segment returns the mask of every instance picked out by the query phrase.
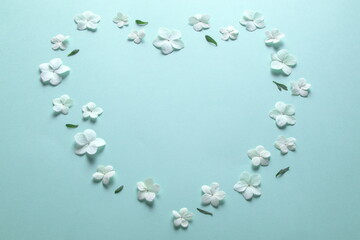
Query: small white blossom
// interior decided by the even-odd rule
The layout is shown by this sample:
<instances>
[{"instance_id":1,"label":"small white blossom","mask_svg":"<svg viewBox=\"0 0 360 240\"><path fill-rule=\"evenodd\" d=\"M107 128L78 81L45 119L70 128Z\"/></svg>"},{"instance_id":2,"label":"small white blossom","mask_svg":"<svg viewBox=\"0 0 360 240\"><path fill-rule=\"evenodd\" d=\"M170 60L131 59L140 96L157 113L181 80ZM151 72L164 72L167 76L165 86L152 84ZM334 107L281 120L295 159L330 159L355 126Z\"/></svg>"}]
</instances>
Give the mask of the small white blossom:
<instances>
[{"instance_id":1,"label":"small white blossom","mask_svg":"<svg viewBox=\"0 0 360 240\"><path fill-rule=\"evenodd\" d=\"M55 36L51 39L51 43L53 43L52 49L54 50L58 50L60 48L61 50L65 50L67 47L69 36L65 36L61 34L59 34Z\"/></svg>"},{"instance_id":2,"label":"small white blossom","mask_svg":"<svg viewBox=\"0 0 360 240\"><path fill-rule=\"evenodd\" d=\"M287 50L283 49L279 51L271 56L272 61L271 64L271 68L276 71L282 71L285 75L289 75L292 73L292 69L297 63L297 62L296 58L292 55L289 54Z\"/></svg>"},{"instance_id":3,"label":"small white blossom","mask_svg":"<svg viewBox=\"0 0 360 240\"><path fill-rule=\"evenodd\" d=\"M74 19L77 24L77 29L79 30L83 30L88 29L92 31L95 31L97 28L98 23L101 19L101 17L97 15L90 11L86 11L81 14L77 15Z\"/></svg>"},{"instance_id":4,"label":"small white blossom","mask_svg":"<svg viewBox=\"0 0 360 240\"><path fill-rule=\"evenodd\" d=\"M286 126L287 124L292 125L296 124L296 120L294 116L293 115L295 114L295 110L294 106L289 104L285 104L285 103L280 101L275 104L275 109L272 110L269 114L270 117L276 121L276 125L281 128Z\"/></svg>"},{"instance_id":5,"label":"small white blossom","mask_svg":"<svg viewBox=\"0 0 360 240\"><path fill-rule=\"evenodd\" d=\"M105 166L101 165L97 167L97 171L93 174L93 179L96 181L103 181L101 182L105 185L109 184L110 180L111 177L115 175L116 171L115 173L113 166L107 165L109 166Z\"/></svg>"},{"instance_id":6,"label":"small white blossom","mask_svg":"<svg viewBox=\"0 0 360 240\"><path fill-rule=\"evenodd\" d=\"M243 12L243 17L240 21L240 24L246 27L247 30L253 32L251 31L255 31L258 27L260 29L265 27L264 18L262 14L260 13L248 10L247 10Z\"/></svg>"},{"instance_id":7,"label":"small white blossom","mask_svg":"<svg viewBox=\"0 0 360 240\"><path fill-rule=\"evenodd\" d=\"M193 26L194 30L199 31L203 30L201 29L206 29L210 28L209 22L210 18L210 16L205 14L197 14L189 18L189 24Z\"/></svg>"},{"instance_id":8,"label":"small white blossom","mask_svg":"<svg viewBox=\"0 0 360 240\"><path fill-rule=\"evenodd\" d=\"M303 97L307 97L309 93L309 90L311 86L311 84L308 84L304 78L301 78L297 81L292 81L291 84L292 95L298 96L299 95Z\"/></svg>"},{"instance_id":9,"label":"small white blossom","mask_svg":"<svg viewBox=\"0 0 360 240\"><path fill-rule=\"evenodd\" d=\"M269 164L269 160L271 156L271 153L264 148L264 147L260 145L253 149L248 150L248 156L251 160L253 165L255 166L259 166L259 165L263 166L267 166Z\"/></svg>"},{"instance_id":10,"label":"small white blossom","mask_svg":"<svg viewBox=\"0 0 360 240\"><path fill-rule=\"evenodd\" d=\"M285 37L286 36L282 33L280 33L278 29L274 29L270 31L266 31L265 33L267 38L265 41L266 44L269 45L275 45L279 43L283 37Z\"/></svg>"},{"instance_id":11,"label":"small white blossom","mask_svg":"<svg viewBox=\"0 0 360 240\"><path fill-rule=\"evenodd\" d=\"M184 48L184 44L181 39L181 32L176 30L171 30L164 28L160 28L158 31L158 35L157 39L154 40L153 45L157 48L161 49L162 53L166 55L171 53L175 50L179 50L183 48Z\"/></svg>"},{"instance_id":12,"label":"small white blossom","mask_svg":"<svg viewBox=\"0 0 360 240\"><path fill-rule=\"evenodd\" d=\"M251 175L247 172L243 172L241 175L240 180L234 186L234 190L242 194L246 200L250 200L254 196L260 196L261 194L260 183L261 185L261 178L259 174L255 174Z\"/></svg>"},{"instance_id":13,"label":"small white blossom","mask_svg":"<svg viewBox=\"0 0 360 240\"><path fill-rule=\"evenodd\" d=\"M141 181L137 183L138 195L138 200L143 201L141 200L146 200L147 202L151 202L155 199L156 195L157 194L158 194L160 190L160 186L159 185L154 183L153 179L149 178L151 179L146 179L145 181Z\"/></svg>"},{"instance_id":14,"label":"small white blossom","mask_svg":"<svg viewBox=\"0 0 360 240\"><path fill-rule=\"evenodd\" d=\"M82 155L86 153L90 155L94 155L97 152L98 148L105 146L106 142L101 138L97 138L96 135L95 131L94 131L90 129L86 129L83 133L77 133L74 137L76 144L76 148L75 153L79 155Z\"/></svg>"},{"instance_id":15,"label":"small white blossom","mask_svg":"<svg viewBox=\"0 0 360 240\"><path fill-rule=\"evenodd\" d=\"M62 95L61 97L53 99L53 110L57 113L68 114L69 110L69 109L72 105L73 104L73 100L67 95Z\"/></svg>"},{"instance_id":16,"label":"small white blossom","mask_svg":"<svg viewBox=\"0 0 360 240\"><path fill-rule=\"evenodd\" d=\"M179 227L181 226L183 228L187 228L189 224L189 221L191 221L193 217L193 213L192 213L186 208L181 208L179 212L178 212L174 210L172 212L174 219L174 221L173 222L175 227Z\"/></svg>"},{"instance_id":17,"label":"small white blossom","mask_svg":"<svg viewBox=\"0 0 360 240\"><path fill-rule=\"evenodd\" d=\"M99 107L97 107L95 103L91 102L88 103L82 107L83 115L83 119L84 117L86 119L90 117L93 121L94 120L100 115L103 113L103 109Z\"/></svg>"},{"instance_id":18,"label":"small white blossom","mask_svg":"<svg viewBox=\"0 0 360 240\"><path fill-rule=\"evenodd\" d=\"M238 36L239 32L240 31L236 30L233 26L229 26L225 28L221 28L219 32L223 34L221 39L225 41L226 41L230 38L232 40L236 40Z\"/></svg>"},{"instance_id":19,"label":"small white blossom","mask_svg":"<svg viewBox=\"0 0 360 240\"><path fill-rule=\"evenodd\" d=\"M41 76L41 80L44 84L49 83L54 86L59 84L62 80L64 78L65 78L70 71L70 68L64 65L62 65L62 60L59 58L54 58L56 59L52 59L49 63L44 63L39 66L41 73L40 78Z\"/></svg>"},{"instance_id":20,"label":"small white blossom","mask_svg":"<svg viewBox=\"0 0 360 240\"><path fill-rule=\"evenodd\" d=\"M214 207L218 207L221 201L225 198L226 194L224 191L220 191L220 187L218 183L214 182L216 183L212 183L211 186L203 185L201 188L203 193L205 193L202 196L202 204L206 205L210 204Z\"/></svg>"},{"instance_id":21,"label":"small white blossom","mask_svg":"<svg viewBox=\"0 0 360 240\"><path fill-rule=\"evenodd\" d=\"M138 30L140 31L134 30L128 35L128 39L132 41L134 41L134 43L138 44L142 42L142 40L145 36L145 30L143 29Z\"/></svg>"},{"instance_id":22,"label":"small white blossom","mask_svg":"<svg viewBox=\"0 0 360 240\"><path fill-rule=\"evenodd\" d=\"M120 28L124 27L122 26L127 26L128 24L128 16L125 15L119 12L118 14L117 12L117 16L113 18L113 22L117 24L116 25Z\"/></svg>"},{"instance_id":23,"label":"small white blossom","mask_svg":"<svg viewBox=\"0 0 360 240\"><path fill-rule=\"evenodd\" d=\"M296 149L296 139L292 137L287 138L284 136L279 136L277 140L276 142L275 140L274 146L281 151L282 154L287 154L288 152L288 150L293 151L297 150Z\"/></svg>"}]
</instances>

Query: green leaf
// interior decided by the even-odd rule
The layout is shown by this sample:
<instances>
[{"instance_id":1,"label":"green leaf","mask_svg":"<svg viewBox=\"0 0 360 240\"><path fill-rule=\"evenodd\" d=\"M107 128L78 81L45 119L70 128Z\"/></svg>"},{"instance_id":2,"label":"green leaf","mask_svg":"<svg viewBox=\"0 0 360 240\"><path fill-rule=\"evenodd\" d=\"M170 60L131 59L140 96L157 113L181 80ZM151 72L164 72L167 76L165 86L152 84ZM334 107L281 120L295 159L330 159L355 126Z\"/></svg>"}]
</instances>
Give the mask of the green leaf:
<instances>
[{"instance_id":1,"label":"green leaf","mask_svg":"<svg viewBox=\"0 0 360 240\"><path fill-rule=\"evenodd\" d=\"M279 83L275 81L272 82L274 83L278 86L276 87L280 90L279 91L285 90L286 92L288 89L286 85Z\"/></svg>"},{"instance_id":2,"label":"green leaf","mask_svg":"<svg viewBox=\"0 0 360 240\"><path fill-rule=\"evenodd\" d=\"M124 187L124 185L122 185L116 189L114 193L116 194L122 191Z\"/></svg>"},{"instance_id":3,"label":"green leaf","mask_svg":"<svg viewBox=\"0 0 360 240\"><path fill-rule=\"evenodd\" d=\"M137 25L146 25L149 23L144 21L138 20L135 21Z\"/></svg>"},{"instance_id":4,"label":"green leaf","mask_svg":"<svg viewBox=\"0 0 360 240\"><path fill-rule=\"evenodd\" d=\"M205 35L205 40L206 38L207 42L214 44L216 46L217 46L217 42L211 37L207 35Z\"/></svg>"},{"instance_id":5,"label":"green leaf","mask_svg":"<svg viewBox=\"0 0 360 240\"><path fill-rule=\"evenodd\" d=\"M77 54L80 50L78 49L73 50L70 54L69 52L68 56L72 56Z\"/></svg>"},{"instance_id":6,"label":"green leaf","mask_svg":"<svg viewBox=\"0 0 360 240\"><path fill-rule=\"evenodd\" d=\"M290 168L288 166L287 168L281 169L276 175L276 177L280 177L281 176L288 171L289 171Z\"/></svg>"},{"instance_id":7,"label":"green leaf","mask_svg":"<svg viewBox=\"0 0 360 240\"><path fill-rule=\"evenodd\" d=\"M70 124L66 124L65 126L68 128L76 128L80 125Z\"/></svg>"},{"instance_id":8,"label":"green leaf","mask_svg":"<svg viewBox=\"0 0 360 240\"><path fill-rule=\"evenodd\" d=\"M213 214L212 213L199 208L196 209L201 213L206 214L204 215L209 215L213 216Z\"/></svg>"}]
</instances>

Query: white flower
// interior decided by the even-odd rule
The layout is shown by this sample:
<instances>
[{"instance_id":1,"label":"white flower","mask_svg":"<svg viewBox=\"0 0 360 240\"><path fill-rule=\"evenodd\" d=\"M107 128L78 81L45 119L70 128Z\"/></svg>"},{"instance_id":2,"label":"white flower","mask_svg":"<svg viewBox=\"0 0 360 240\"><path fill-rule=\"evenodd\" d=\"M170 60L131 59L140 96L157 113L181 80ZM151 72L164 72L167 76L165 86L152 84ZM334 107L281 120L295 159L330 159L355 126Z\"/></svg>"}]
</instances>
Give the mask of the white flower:
<instances>
[{"instance_id":1,"label":"white flower","mask_svg":"<svg viewBox=\"0 0 360 240\"><path fill-rule=\"evenodd\" d=\"M216 183L212 183L211 186L203 185L201 188L204 193L202 196L202 204L206 205L210 204L214 207L218 207L221 200L222 200L225 198L226 194L224 191L220 191L219 188L220 187L218 183L214 182Z\"/></svg>"},{"instance_id":2,"label":"white flower","mask_svg":"<svg viewBox=\"0 0 360 240\"><path fill-rule=\"evenodd\" d=\"M287 138L284 136L279 135L277 141L274 142L274 146L281 151L282 154L287 154L288 152L288 150L295 151L296 149L296 139L292 137Z\"/></svg>"},{"instance_id":3,"label":"white flower","mask_svg":"<svg viewBox=\"0 0 360 240\"><path fill-rule=\"evenodd\" d=\"M53 99L53 110L58 113L68 114L69 110L69 109L72 105L73 104L73 100L67 95L63 95L59 98L57 98Z\"/></svg>"},{"instance_id":4,"label":"white flower","mask_svg":"<svg viewBox=\"0 0 360 240\"><path fill-rule=\"evenodd\" d=\"M266 44L269 45L275 45L279 43L283 37L285 37L286 36L282 33L280 33L278 29L274 29L270 31L266 31L265 33L267 38L265 41Z\"/></svg>"},{"instance_id":5,"label":"white flower","mask_svg":"<svg viewBox=\"0 0 360 240\"><path fill-rule=\"evenodd\" d=\"M93 179L97 181L103 180L102 181L102 182L105 186L106 185L110 182L110 178L115 175L116 171L115 173L113 166L107 165L109 166L105 166L101 165L97 167L97 171L93 174Z\"/></svg>"},{"instance_id":6,"label":"white flower","mask_svg":"<svg viewBox=\"0 0 360 240\"><path fill-rule=\"evenodd\" d=\"M295 110L294 106L289 104L285 104L284 102L277 102L275 105L275 109L270 112L269 115L270 117L276 121L277 126L281 128L287 125L287 124L294 125L296 122L296 120L294 116L293 115L295 114Z\"/></svg>"},{"instance_id":7,"label":"white flower","mask_svg":"<svg viewBox=\"0 0 360 240\"><path fill-rule=\"evenodd\" d=\"M77 29L79 30L83 30L88 29L93 31L97 29L97 25L101 18L101 17L97 15L90 11L86 11L81 14L77 15L74 20L77 24Z\"/></svg>"},{"instance_id":8,"label":"white flower","mask_svg":"<svg viewBox=\"0 0 360 240\"><path fill-rule=\"evenodd\" d=\"M57 35L51 39L51 43L53 43L52 49L55 50L59 49L60 48L61 50L65 50L66 49L69 37L70 36L65 36L61 34L59 34Z\"/></svg>"},{"instance_id":9,"label":"white flower","mask_svg":"<svg viewBox=\"0 0 360 240\"><path fill-rule=\"evenodd\" d=\"M201 29L206 29L210 28L209 22L210 18L210 16L205 14L197 14L189 18L189 24L193 26L194 30L199 31L203 30Z\"/></svg>"},{"instance_id":10,"label":"white flower","mask_svg":"<svg viewBox=\"0 0 360 240\"><path fill-rule=\"evenodd\" d=\"M264 147L260 145L253 149L248 150L248 156L251 160L253 165L255 166L259 166L259 165L263 166L267 166L269 164L269 160L271 155L271 153L264 148Z\"/></svg>"},{"instance_id":11,"label":"white flower","mask_svg":"<svg viewBox=\"0 0 360 240\"><path fill-rule=\"evenodd\" d=\"M180 41L181 36L181 32L176 30L171 30L164 28L160 28L158 31L158 35L157 39L154 40L153 44L156 48L160 48L163 54L170 54L174 49L177 50L184 48L184 44L181 39Z\"/></svg>"},{"instance_id":12,"label":"white flower","mask_svg":"<svg viewBox=\"0 0 360 240\"><path fill-rule=\"evenodd\" d=\"M223 34L222 39L222 40L226 41L230 38L232 40L236 40L239 33L238 29L237 31L233 26L229 26L225 28L221 28L219 32Z\"/></svg>"},{"instance_id":13,"label":"white flower","mask_svg":"<svg viewBox=\"0 0 360 240\"><path fill-rule=\"evenodd\" d=\"M279 51L271 56L272 59L271 66L272 69L278 71L282 71L284 74L289 75L292 73L292 67L294 67L297 63L297 61L295 57L289 54L287 50L282 49L282 50Z\"/></svg>"},{"instance_id":14,"label":"white flower","mask_svg":"<svg viewBox=\"0 0 360 240\"><path fill-rule=\"evenodd\" d=\"M260 29L265 27L264 18L262 14L257 12L249 11L251 10L247 10L243 12L243 18L239 21L241 25L245 26L248 31L254 31L258 28Z\"/></svg>"},{"instance_id":15,"label":"white flower","mask_svg":"<svg viewBox=\"0 0 360 240\"><path fill-rule=\"evenodd\" d=\"M145 36L145 30L143 29L138 30L140 31L134 30L128 35L128 39L134 41L134 43L139 44Z\"/></svg>"},{"instance_id":16,"label":"white flower","mask_svg":"<svg viewBox=\"0 0 360 240\"><path fill-rule=\"evenodd\" d=\"M242 194L246 200L249 200L254 196L252 195L259 196L261 195L261 190L259 187L261 178L259 174L255 174L251 175L247 172L243 172L241 175L240 180L234 186L234 190Z\"/></svg>"},{"instance_id":17,"label":"white flower","mask_svg":"<svg viewBox=\"0 0 360 240\"><path fill-rule=\"evenodd\" d=\"M145 181L141 181L137 183L138 193L138 200L142 201L143 200L145 199L147 202L151 202L155 199L156 195L160 190L160 186L159 185L154 183L153 179L146 179Z\"/></svg>"},{"instance_id":18,"label":"white flower","mask_svg":"<svg viewBox=\"0 0 360 240\"><path fill-rule=\"evenodd\" d=\"M82 107L83 114L83 118L89 118L89 117L94 120L95 119L100 115L103 113L103 109L99 107L97 107L95 103L91 102L88 103Z\"/></svg>"},{"instance_id":19,"label":"white flower","mask_svg":"<svg viewBox=\"0 0 360 240\"><path fill-rule=\"evenodd\" d=\"M128 16L124 15L123 14L119 12L118 14L117 12L117 16L113 18L113 22L116 23L119 28L123 28L121 27L129 25L128 24Z\"/></svg>"},{"instance_id":20,"label":"white flower","mask_svg":"<svg viewBox=\"0 0 360 240\"><path fill-rule=\"evenodd\" d=\"M191 221L193 217L193 213L192 213L186 208L181 208L179 212L178 212L174 210L172 212L174 219L174 221L173 222L175 227L179 227L181 226L183 228L187 228L189 224L189 221Z\"/></svg>"},{"instance_id":21,"label":"white flower","mask_svg":"<svg viewBox=\"0 0 360 240\"><path fill-rule=\"evenodd\" d=\"M297 81L292 81L291 84L292 95L296 95L297 96L299 95L303 97L307 97L309 93L309 90L311 86L311 84L308 84L304 78L301 78Z\"/></svg>"},{"instance_id":22,"label":"white flower","mask_svg":"<svg viewBox=\"0 0 360 240\"><path fill-rule=\"evenodd\" d=\"M51 85L58 85L62 80L62 79L66 77L70 70L70 68L64 65L62 65L62 60L59 58L54 58L56 59L52 59L49 63L44 63L39 66L41 73L40 78L41 76L41 82L46 83L50 82Z\"/></svg>"},{"instance_id":23,"label":"white flower","mask_svg":"<svg viewBox=\"0 0 360 240\"><path fill-rule=\"evenodd\" d=\"M105 141L101 138L97 138L96 135L95 131L94 131L90 129L86 129L83 133L77 133L74 137L75 141L77 145L77 149L75 150L75 154L82 155L86 153L90 155L94 155L97 151L99 147L102 147L106 145Z\"/></svg>"}]
</instances>

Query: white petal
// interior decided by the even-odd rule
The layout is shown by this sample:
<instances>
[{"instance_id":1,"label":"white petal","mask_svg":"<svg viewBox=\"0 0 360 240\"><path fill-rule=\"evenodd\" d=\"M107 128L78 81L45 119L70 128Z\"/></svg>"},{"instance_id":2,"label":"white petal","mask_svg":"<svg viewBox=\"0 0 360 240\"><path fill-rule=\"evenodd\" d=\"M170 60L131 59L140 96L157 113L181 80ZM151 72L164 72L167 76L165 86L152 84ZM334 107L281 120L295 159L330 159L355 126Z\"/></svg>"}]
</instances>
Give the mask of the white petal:
<instances>
[{"instance_id":1,"label":"white petal","mask_svg":"<svg viewBox=\"0 0 360 240\"><path fill-rule=\"evenodd\" d=\"M140 181L142 182L138 182L137 185L137 187L139 191L146 191L147 189L144 183L145 182Z\"/></svg>"},{"instance_id":2,"label":"white petal","mask_svg":"<svg viewBox=\"0 0 360 240\"><path fill-rule=\"evenodd\" d=\"M211 200L211 205L214 207L218 207L220 202L221 201L217 198L213 197Z\"/></svg>"},{"instance_id":3,"label":"white petal","mask_svg":"<svg viewBox=\"0 0 360 240\"><path fill-rule=\"evenodd\" d=\"M181 217L179 213L177 211L173 210L172 213L174 217L179 218Z\"/></svg>"},{"instance_id":4,"label":"white petal","mask_svg":"<svg viewBox=\"0 0 360 240\"><path fill-rule=\"evenodd\" d=\"M171 35L171 31L169 29L163 28L159 28L158 33L159 37L163 39L169 40Z\"/></svg>"},{"instance_id":5,"label":"white petal","mask_svg":"<svg viewBox=\"0 0 360 240\"><path fill-rule=\"evenodd\" d=\"M292 73L292 68L284 64L282 70L284 74L289 75Z\"/></svg>"},{"instance_id":6,"label":"white petal","mask_svg":"<svg viewBox=\"0 0 360 240\"><path fill-rule=\"evenodd\" d=\"M173 52L173 48L170 42L169 41L165 41L161 46L161 50L163 54L171 54L169 53Z\"/></svg>"},{"instance_id":7,"label":"white petal","mask_svg":"<svg viewBox=\"0 0 360 240\"><path fill-rule=\"evenodd\" d=\"M186 228L187 228L189 224L187 220L183 219L180 220L182 220L181 223L181 227Z\"/></svg>"},{"instance_id":8,"label":"white petal","mask_svg":"<svg viewBox=\"0 0 360 240\"><path fill-rule=\"evenodd\" d=\"M160 191L160 185L156 184L154 184L150 190L156 194Z\"/></svg>"},{"instance_id":9,"label":"white petal","mask_svg":"<svg viewBox=\"0 0 360 240\"><path fill-rule=\"evenodd\" d=\"M169 42L167 40L163 40L159 38L158 38L153 41L153 45L157 48L161 48L161 47L165 42Z\"/></svg>"},{"instance_id":10,"label":"white petal","mask_svg":"<svg viewBox=\"0 0 360 240\"><path fill-rule=\"evenodd\" d=\"M81 31L86 29L87 27L87 22L85 21L78 21L77 24L77 29Z\"/></svg>"},{"instance_id":11,"label":"white petal","mask_svg":"<svg viewBox=\"0 0 360 240\"><path fill-rule=\"evenodd\" d=\"M75 152L77 155L82 155L86 153L88 148L88 145L83 145L85 146L82 146L76 149Z\"/></svg>"},{"instance_id":12,"label":"white petal","mask_svg":"<svg viewBox=\"0 0 360 240\"><path fill-rule=\"evenodd\" d=\"M224 191L219 191L215 193L214 196L215 197L220 200L223 200L225 198L226 194Z\"/></svg>"},{"instance_id":13,"label":"white petal","mask_svg":"<svg viewBox=\"0 0 360 240\"><path fill-rule=\"evenodd\" d=\"M40 77L42 81L43 82L45 83L52 79L54 77L54 73L49 71L43 71L42 73L41 71Z\"/></svg>"},{"instance_id":14,"label":"white petal","mask_svg":"<svg viewBox=\"0 0 360 240\"><path fill-rule=\"evenodd\" d=\"M98 180L102 180L104 176L104 174L99 172L97 172L93 174L93 179Z\"/></svg>"},{"instance_id":15,"label":"white petal","mask_svg":"<svg viewBox=\"0 0 360 240\"><path fill-rule=\"evenodd\" d=\"M87 139L83 133L77 133L74 137L75 140L77 144L82 146L89 143Z\"/></svg>"},{"instance_id":16,"label":"white petal","mask_svg":"<svg viewBox=\"0 0 360 240\"><path fill-rule=\"evenodd\" d=\"M259 166L262 158L260 157L255 157L253 158L252 159L252 164L255 166Z\"/></svg>"},{"instance_id":17,"label":"white petal","mask_svg":"<svg viewBox=\"0 0 360 240\"><path fill-rule=\"evenodd\" d=\"M202 204L206 205L210 203L212 199L212 195L208 194L203 194L201 198Z\"/></svg>"},{"instance_id":18,"label":"white petal","mask_svg":"<svg viewBox=\"0 0 360 240\"><path fill-rule=\"evenodd\" d=\"M149 202L151 202L155 199L156 195L154 192L146 192L145 196L145 200Z\"/></svg>"},{"instance_id":19,"label":"white petal","mask_svg":"<svg viewBox=\"0 0 360 240\"><path fill-rule=\"evenodd\" d=\"M259 174L253 174L251 177L249 182L251 185L256 187L260 185L261 181L261 178Z\"/></svg>"},{"instance_id":20,"label":"white petal","mask_svg":"<svg viewBox=\"0 0 360 240\"><path fill-rule=\"evenodd\" d=\"M148 180L147 178L144 182L145 185L147 189L153 188L152 187L154 184L154 180L150 178Z\"/></svg>"},{"instance_id":21,"label":"white petal","mask_svg":"<svg viewBox=\"0 0 360 240\"><path fill-rule=\"evenodd\" d=\"M178 50L184 48L184 44L181 40L177 39L177 40L170 41L171 44L173 48Z\"/></svg>"},{"instance_id":22,"label":"white petal","mask_svg":"<svg viewBox=\"0 0 360 240\"><path fill-rule=\"evenodd\" d=\"M49 63L50 67L54 70L58 69L62 64L62 60L59 58L54 58L56 59L52 59Z\"/></svg>"},{"instance_id":23,"label":"white petal","mask_svg":"<svg viewBox=\"0 0 360 240\"><path fill-rule=\"evenodd\" d=\"M193 29L196 31L201 31L203 27L203 24L200 22L197 23L193 25Z\"/></svg>"},{"instance_id":24,"label":"white petal","mask_svg":"<svg viewBox=\"0 0 360 240\"><path fill-rule=\"evenodd\" d=\"M242 193L242 194L246 200L250 200L253 196L253 188L249 187Z\"/></svg>"},{"instance_id":25,"label":"white petal","mask_svg":"<svg viewBox=\"0 0 360 240\"><path fill-rule=\"evenodd\" d=\"M248 184L247 183L243 181L240 181L236 183L233 188L234 188L234 190L240 193L244 192L245 190L248 186Z\"/></svg>"},{"instance_id":26,"label":"white petal","mask_svg":"<svg viewBox=\"0 0 360 240\"><path fill-rule=\"evenodd\" d=\"M282 62L276 61L272 61L271 64L271 68L275 70L279 70L283 69L284 65L285 66Z\"/></svg>"},{"instance_id":27,"label":"white petal","mask_svg":"<svg viewBox=\"0 0 360 240\"><path fill-rule=\"evenodd\" d=\"M250 21L246 23L246 29L251 32L256 30L256 26L253 21Z\"/></svg>"},{"instance_id":28,"label":"white petal","mask_svg":"<svg viewBox=\"0 0 360 240\"><path fill-rule=\"evenodd\" d=\"M62 79L62 77L55 73L54 73L52 77L49 82L50 82L50 84L55 86L61 83Z\"/></svg>"},{"instance_id":29,"label":"white petal","mask_svg":"<svg viewBox=\"0 0 360 240\"><path fill-rule=\"evenodd\" d=\"M261 193L260 189L250 186L249 188L254 195L256 196L260 196L261 194Z\"/></svg>"},{"instance_id":30,"label":"white petal","mask_svg":"<svg viewBox=\"0 0 360 240\"><path fill-rule=\"evenodd\" d=\"M56 70L55 69L55 73L60 74L58 75L62 75L67 73L71 70L70 69L68 66L62 65Z\"/></svg>"},{"instance_id":31,"label":"white petal","mask_svg":"<svg viewBox=\"0 0 360 240\"><path fill-rule=\"evenodd\" d=\"M205 185L204 184L201 188L204 193L211 194L211 190L209 186Z\"/></svg>"},{"instance_id":32,"label":"white petal","mask_svg":"<svg viewBox=\"0 0 360 240\"><path fill-rule=\"evenodd\" d=\"M95 131L94 131L91 129L87 129L83 132L84 134L84 135L88 142L91 142L95 140L96 139L96 135Z\"/></svg>"},{"instance_id":33,"label":"white petal","mask_svg":"<svg viewBox=\"0 0 360 240\"><path fill-rule=\"evenodd\" d=\"M97 151L98 147L97 148L96 144L90 143L87 149L87 153L90 155L94 155Z\"/></svg>"},{"instance_id":34,"label":"white petal","mask_svg":"<svg viewBox=\"0 0 360 240\"><path fill-rule=\"evenodd\" d=\"M199 22L199 20L195 17L193 16L189 18L189 24L192 25L193 25Z\"/></svg>"},{"instance_id":35,"label":"white petal","mask_svg":"<svg viewBox=\"0 0 360 240\"><path fill-rule=\"evenodd\" d=\"M145 199L146 192L143 192L139 191L138 194L138 200L142 201L143 200Z\"/></svg>"},{"instance_id":36,"label":"white petal","mask_svg":"<svg viewBox=\"0 0 360 240\"><path fill-rule=\"evenodd\" d=\"M284 127L287 123L288 121L287 116L283 115L278 115L280 116L277 116L275 120L276 120L276 125L281 128L282 127Z\"/></svg>"},{"instance_id":37,"label":"white petal","mask_svg":"<svg viewBox=\"0 0 360 240\"><path fill-rule=\"evenodd\" d=\"M102 138L97 138L93 141L91 142L97 146L97 147L101 147L107 144L106 143Z\"/></svg>"},{"instance_id":38,"label":"white petal","mask_svg":"<svg viewBox=\"0 0 360 240\"><path fill-rule=\"evenodd\" d=\"M177 228L178 227L181 225L182 220L179 216L179 218L174 219L174 224Z\"/></svg>"}]
</instances>

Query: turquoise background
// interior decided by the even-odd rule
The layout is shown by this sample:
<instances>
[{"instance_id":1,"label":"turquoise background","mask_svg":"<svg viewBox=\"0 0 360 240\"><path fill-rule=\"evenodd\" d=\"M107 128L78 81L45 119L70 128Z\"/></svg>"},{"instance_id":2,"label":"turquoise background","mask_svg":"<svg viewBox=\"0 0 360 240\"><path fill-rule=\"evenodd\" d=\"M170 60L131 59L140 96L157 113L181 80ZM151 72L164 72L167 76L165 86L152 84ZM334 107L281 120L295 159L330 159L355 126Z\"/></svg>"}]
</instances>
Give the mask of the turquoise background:
<instances>
[{"instance_id":1,"label":"turquoise background","mask_svg":"<svg viewBox=\"0 0 360 240\"><path fill-rule=\"evenodd\" d=\"M85 239L89 240L106 239L217 239L327 239L360 239L359 177L360 117L359 111L360 87L358 74L360 53L358 19L360 4L354 0L313 0L293 1L285 0L167 1L163 0L143 1L97 1L1 0L0 17L0 64L1 68L0 85L1 118L0 131L0 238L6 240L34 239L39 240ZM261 144L272 152L270 165L255 171L262 175L262 196L249 202L232 189L243 171L255 172L246 154L247 150ZM289 77L275 76L270 73L270 55L274 50L264 45L265 31L276 27L286 34L283 47L298 58L298 65ZM106 148L92 161L85 157L76 156L73 151L73 135L88 128L94 129L107 143ZM59 56L73 71L58 87L44 86L40 83L38 65ZM175 28L182 32L185 49L165 57L151 45L159 27ZM201 186L217 180L227 195L226 201L217 210L209 206L203 208L214 213L213 217L198 213L195 208L201 206ZM278 100L295 105L297 124L280 131L267 114ZM136 200L136 182L152 176L162 186L153 208ZM303 76L312 84L311 93L308 98L294 97L288 92L279 92L272 80L287 84ZM246 8L259 11L265 15L266 28L249 33L238 22ZM102 17L97 32L77 31L73 16L89 9ZM112 185L107 188L92 182L92 175L99 164L113 165L117 173ZM173 229L171 211L186 207L196 214L187 231ZM272 145L279 134L296 137L298 145L297 152L283 156ZM68 93L75 101L68 115L53 116L52 99ZM187 24L188 18L197 13L208 13L211 17L211 29L197 33ZM81 107L92 100L105 110L96 123L82 120ZM145 43L138 45L127 41L127 34L133 29L140 29L134 23L135 18L147 21ZM64 52L51 50L50 39L59 33L71 36L69 48ZM240 32L238 40L225 42L220 39L219 28L233 24ZM111 20L119 10L130 17L130 26L119 30ZM212 35L220 44L214 48L204 40L204 34ZM276 171L289 165L291 170L280 178L275 178ZM65 123L81 124L78 129L65 129ZM114 195L114 189L122 184L126 186L120 194ZM71 58L65 55L79 47L80 52Z\"/></svg>"}]
</instances>

